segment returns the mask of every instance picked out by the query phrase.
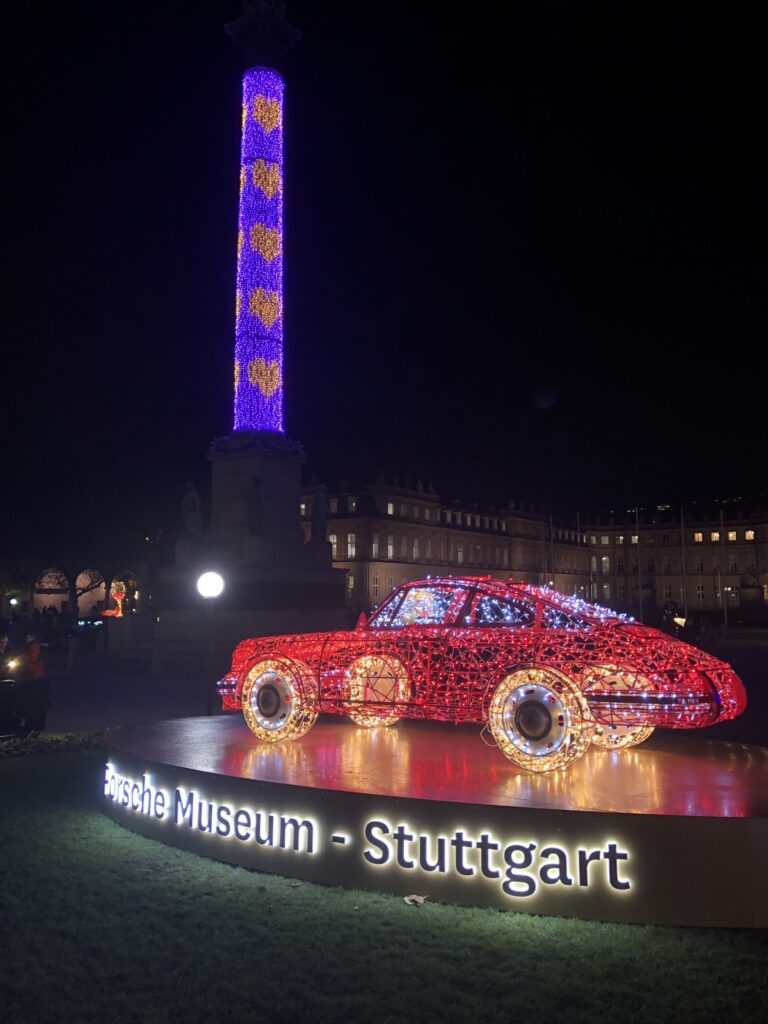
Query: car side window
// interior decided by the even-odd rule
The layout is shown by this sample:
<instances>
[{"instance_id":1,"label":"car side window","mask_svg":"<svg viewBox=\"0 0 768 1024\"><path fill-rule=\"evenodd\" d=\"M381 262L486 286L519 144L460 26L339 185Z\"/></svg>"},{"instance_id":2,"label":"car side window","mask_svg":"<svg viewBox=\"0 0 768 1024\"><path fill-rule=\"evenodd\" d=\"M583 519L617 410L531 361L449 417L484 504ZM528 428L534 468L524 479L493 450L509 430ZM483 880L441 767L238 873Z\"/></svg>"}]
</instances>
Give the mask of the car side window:
<instances>
[{"instance_id":1,"label":"car side window","mask_svg":"<svg viewBox=\"0 0 768 1024\"><path fill-rule=\"evenodd\" d=\"M485 594L479 594L476 599L473 611L472 621L476 625L502 625L522 627L533 626L535 619L535 606L530 602L515 598L502 598Z\"/></svg>"},{"instance_id":2,"label":"car side window","mask_svg":"<svg viewBox=\"0 0 768 1024\"><path fill-rule=\"evenodd\" d=\"M588 621L580 618L563 610L545 603L543 610L543 628L550 629L583 630L589 628L592 624Z\"/></svg>"},{"instance_id":3,"label":"car side window","mask_svg":"<svg viewBox=\"0 0 768 1024\"><path fill-rule=\"evenodd\" d=\"M370 625L377 627L387 626L396 628L412 625L436 625L452 623L458 610L462 607L466 600L467 590L436 586L434 587L413 587L408 589L400 602L394 602L386 607L372 619Z\"/></svg>"}]
</instances>

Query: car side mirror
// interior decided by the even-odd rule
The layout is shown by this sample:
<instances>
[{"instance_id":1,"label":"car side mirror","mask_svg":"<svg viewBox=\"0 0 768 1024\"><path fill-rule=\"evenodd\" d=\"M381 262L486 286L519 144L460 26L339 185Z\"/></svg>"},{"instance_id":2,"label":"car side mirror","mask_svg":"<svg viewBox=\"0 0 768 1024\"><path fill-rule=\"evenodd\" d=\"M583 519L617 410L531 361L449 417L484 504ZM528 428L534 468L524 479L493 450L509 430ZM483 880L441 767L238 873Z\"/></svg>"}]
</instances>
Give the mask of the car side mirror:
<instances>
[{"instance_id":1,"label":"car side mirror","mask_svg":"<svg viewBox=\"0 0 768 1024\"><path fill-rule=\"evenodd\" d=\"M358 629L364 628L367 624L367 617L365 613L361 611L358 617L356 627Z\"/></svg>"}]
</instances>

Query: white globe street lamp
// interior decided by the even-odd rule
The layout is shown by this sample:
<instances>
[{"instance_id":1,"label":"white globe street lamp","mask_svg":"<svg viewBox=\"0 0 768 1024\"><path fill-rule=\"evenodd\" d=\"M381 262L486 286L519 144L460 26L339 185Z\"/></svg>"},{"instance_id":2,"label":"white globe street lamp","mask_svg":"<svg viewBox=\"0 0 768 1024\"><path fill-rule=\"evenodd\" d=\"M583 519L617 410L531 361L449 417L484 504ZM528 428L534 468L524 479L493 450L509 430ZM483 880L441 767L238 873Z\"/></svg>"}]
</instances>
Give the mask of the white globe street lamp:
<instances>
[{"instance_id":1,"label":"white globe street lamp","mask_svg":"<svg viewBox=\"0 0 768 1024\"><path fill-rule=\"evenodd\" d=\"M216 598L222 594L224 587L224 578L218 573L213 571L209 571L202 574L197 581L197 589L200 595L204 598Z\"/></svg>"}]
</instances>

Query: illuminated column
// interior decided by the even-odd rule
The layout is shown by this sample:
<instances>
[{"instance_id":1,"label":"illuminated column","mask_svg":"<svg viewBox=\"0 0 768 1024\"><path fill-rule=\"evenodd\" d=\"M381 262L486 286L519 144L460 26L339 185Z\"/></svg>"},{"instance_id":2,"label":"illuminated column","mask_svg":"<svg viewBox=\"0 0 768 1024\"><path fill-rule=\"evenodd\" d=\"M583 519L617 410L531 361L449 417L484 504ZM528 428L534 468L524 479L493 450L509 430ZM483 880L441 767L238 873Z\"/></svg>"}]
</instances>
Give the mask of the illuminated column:
<instances>
[{"instance_id":1,"label":"illuminated column","mask_svg":"<svg viewBox=\"0 0 768 1024\"><path fill-rule=\"evenodd\" d=\"M284 83L279 73L272 68L254 67L246 71L243 78L243 111L239 206L234 385L234 430L265 430L283 432L283 99Z\"/></svg>"}]
</instances>

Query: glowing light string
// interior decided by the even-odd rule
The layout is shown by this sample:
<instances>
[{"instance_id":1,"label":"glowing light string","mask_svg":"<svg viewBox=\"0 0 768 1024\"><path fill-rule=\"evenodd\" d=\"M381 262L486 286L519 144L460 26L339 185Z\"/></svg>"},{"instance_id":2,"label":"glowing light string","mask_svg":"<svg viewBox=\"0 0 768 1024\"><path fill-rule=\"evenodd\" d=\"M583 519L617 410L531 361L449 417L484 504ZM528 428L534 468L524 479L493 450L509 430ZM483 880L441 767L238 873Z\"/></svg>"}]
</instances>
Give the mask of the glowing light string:
<instances>
[{"instance_id":1,"label":"glowing light string","mask_svg":"<svg viewBox=\"0 0 768 1024\"><path fill-rule=\"evenodd\" d=\"M257 67L249 69L243 77L243 108L237 260L236 331L234 381L234 430L283 430L283 79L274 69Z\"/></svg>"}]
</instances>

